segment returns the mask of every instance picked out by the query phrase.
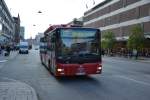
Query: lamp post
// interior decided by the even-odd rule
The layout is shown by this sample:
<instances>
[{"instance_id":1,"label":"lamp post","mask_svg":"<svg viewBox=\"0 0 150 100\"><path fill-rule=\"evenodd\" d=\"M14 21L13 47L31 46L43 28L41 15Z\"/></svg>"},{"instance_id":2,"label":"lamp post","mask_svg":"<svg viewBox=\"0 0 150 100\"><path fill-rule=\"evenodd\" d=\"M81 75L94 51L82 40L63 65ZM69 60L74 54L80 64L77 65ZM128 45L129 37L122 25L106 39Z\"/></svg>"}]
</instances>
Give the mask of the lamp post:
<instances>
[{"instance_id":1,"label":"lamp post","mask_svg":"<svg viewBox=\"0 0 150 100\"><path fill-rule=\"evenodd\" d=\"M42 13L43 12L39 10L38 13Z\"/></svg>"}]
</instances>

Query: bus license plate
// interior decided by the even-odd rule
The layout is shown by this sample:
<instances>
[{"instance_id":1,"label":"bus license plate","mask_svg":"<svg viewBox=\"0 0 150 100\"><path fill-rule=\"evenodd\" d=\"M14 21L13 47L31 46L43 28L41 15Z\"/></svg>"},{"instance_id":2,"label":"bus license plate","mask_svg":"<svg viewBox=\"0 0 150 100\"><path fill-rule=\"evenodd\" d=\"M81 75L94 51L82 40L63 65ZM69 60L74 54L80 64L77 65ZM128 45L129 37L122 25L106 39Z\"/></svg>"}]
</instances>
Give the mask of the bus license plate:
<instances>
[{"instance_id":1,"label":"bus license plate","mask_svg":"<svg viewBox=\"0 0 150 100\"><path fill-rule=\"evenodd\" d=\"M76 75L85 75L85 73L83 72L81 73L76 73Z\"/></svg>"},{"instance_id":2,"label":"bus license plate","mask_svg":"<svg viewBox=\"0 0 150 100\"><path fill-rule=\"evenodd\" d=\"M78 70L76 74L77 75L85 75L85 73L84 68L78 68Z\"/></svg>"},{"instance_id":3,"label":"bus license plate","mask_svg":"<svg viewBox=\"0 0 150 100\"><path fill-rule=\"evenodd\" d=\"M77 70L76 76L77 75L85 75L85 72L83 67L81 65Z\"/></svg>"}]
</instances>

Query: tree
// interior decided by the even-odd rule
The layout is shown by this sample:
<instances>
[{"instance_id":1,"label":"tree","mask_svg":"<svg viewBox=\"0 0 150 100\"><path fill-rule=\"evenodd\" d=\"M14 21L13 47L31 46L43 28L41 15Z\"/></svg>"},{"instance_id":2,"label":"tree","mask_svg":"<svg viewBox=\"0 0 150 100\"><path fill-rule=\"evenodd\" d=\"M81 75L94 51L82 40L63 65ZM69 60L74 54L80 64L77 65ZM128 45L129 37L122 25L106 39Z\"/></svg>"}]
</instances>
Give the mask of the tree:
<instances>
[{"instance_id":1,"label":"tree","mask_svg":"<svg viewBox=\"0 0 150 100\"><path fill-rule=\"evenodd\" d=\"M103 49L107 49L107 44L105 40L102 40L101 42L101 46Z\"/></svg>"},{"instance_id":2,"label":"tree","mask_svg":"<svg viewBox=\"0 0 150 100\"><path fill-rule=\"evenodd\" d=\"M144 39L144 34L142 28L138 25L134 27L131 29L131 35L130 35L128 40L127 43L127 47L132 50L134 49L137 50L141 50L143 48L145 37Z\"/></svg>"},{"instance_id":3,"label":"tree","mask_svg":"<svg viewBox=\"0 0 150 100\"><path fill-rule=\"evenodd\" d=\"M143 31L141 27L137 25L138 26L133 27L131 30L131 36L130 34L129 38L127 42L127 46L129 49L133 51L133 54L137 60L138 56L138 52L143 48L144 44L144 40L145 40Z\"/></svg>"},{"instance_id":4,"label":"tree","mask_svg":"<svg viewBox=\"0 0 150 100\"><path fill-rule=\"evenodd\" d=\"M73 21L74 22L78 21L78 19L76 18L74 18Z\"/></svg>"},{"instance_id":5,"label":"tree","mask_svg":"<svg viewBox=\"0 0 150 100\"><path fill-rule=\"evenodd\" d=\"M102 41L101 44L102 48L108 50L108 53L110 53L110 50L113 49L115 41L115 37L113 32L107 31L107 33L106 31L102 37Z\"/></svg>"}]
</instances>

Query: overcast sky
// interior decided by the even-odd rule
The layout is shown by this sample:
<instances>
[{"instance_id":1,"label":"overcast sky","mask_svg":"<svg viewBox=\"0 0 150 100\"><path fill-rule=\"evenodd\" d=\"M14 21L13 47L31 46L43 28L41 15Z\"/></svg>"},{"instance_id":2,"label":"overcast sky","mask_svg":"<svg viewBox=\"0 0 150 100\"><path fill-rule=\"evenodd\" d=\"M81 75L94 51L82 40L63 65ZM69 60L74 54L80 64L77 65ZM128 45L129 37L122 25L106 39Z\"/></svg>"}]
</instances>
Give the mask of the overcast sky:
<instances>
[{"instance_id":1,"label":"overcast sky","mask_svg":"<svg viewBox=\"0 0 150 100\"><path fill-rule=\"evenodd\" d=\"M75 18L79 18L79 17L83 16L84 12L93 7L93 0L6 0L5 1L10 11L12 16L17 16L18 14L19 13L21 21L21 26L24 26L25 28L25 38L35 37L35 35L39 32L43 32L47 29L50 24L65 24L71 21ZM95 1L95 5L103 1L104 0L94 0ZM86 8L86 4L88 5L88 9ZM38 13L38 11L40 11L43 13ZM37 26L34 26L35 25Z\"/></svg>"}]
</instances>

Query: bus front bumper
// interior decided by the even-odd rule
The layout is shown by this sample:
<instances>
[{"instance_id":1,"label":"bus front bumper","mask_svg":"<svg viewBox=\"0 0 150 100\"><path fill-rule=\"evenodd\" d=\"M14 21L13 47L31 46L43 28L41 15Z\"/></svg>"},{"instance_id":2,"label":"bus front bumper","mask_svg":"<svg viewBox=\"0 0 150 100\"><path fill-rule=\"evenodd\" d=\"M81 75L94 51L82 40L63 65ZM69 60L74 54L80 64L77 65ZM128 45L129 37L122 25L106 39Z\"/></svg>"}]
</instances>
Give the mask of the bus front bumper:
<instances>
[{"instance_id":1,"label":"bus front bumper","mask_svg":"<svg viewBox=\"0 0 150 100\"><path fill-rule=\"evenodd\" d=\"M98 74L101 74L102 70L102 66L101 63L85 63L83 64L57 64L56 70L56 74L54 75L59 76L75 76L78 75L76 76L83 75Z\"/></svg>"}]
</instances>

